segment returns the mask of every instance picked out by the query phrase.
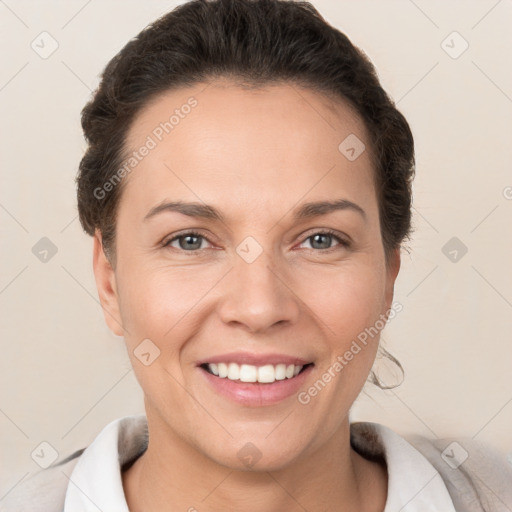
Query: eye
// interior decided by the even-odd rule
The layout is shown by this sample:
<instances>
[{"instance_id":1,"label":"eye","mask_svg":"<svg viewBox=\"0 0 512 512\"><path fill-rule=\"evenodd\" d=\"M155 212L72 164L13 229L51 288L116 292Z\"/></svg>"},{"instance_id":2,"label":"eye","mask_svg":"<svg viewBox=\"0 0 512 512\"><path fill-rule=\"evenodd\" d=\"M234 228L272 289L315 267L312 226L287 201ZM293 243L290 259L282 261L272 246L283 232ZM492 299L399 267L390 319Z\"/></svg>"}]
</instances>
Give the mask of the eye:
<instances>
[{"instance_id":1,"label":"eye","mask_svg":"<svg viewBox=\"0 0 512 512\"><path fill-rule=\"evenodd\" d=\"M163 247L169 247L186 252L190 252L193 253L202 249L202 242L205 241L209 242L208 238L196 231L189 231L176 236L163 243ZM336 247L330 247L333 239L339 242L338 248L345 248L350 247L350 243L331 230L322 230L324 231L319 231L307 237L302 243L311 240L311 249L321 251L327 252L331 250L336 250ZM177 241L178 246L174 245Z\"/></svg>"},{"instance_id":2,"label":"eye","mask_svg":"<svg viewBox=\"0 0 512 512\"><path fill-rule=\"evenodd\" d=\"M179 235L172 238L167 241L162 245L165 247L170 247L187 252L192 252L200 250L203 240L208 240L207 238L199 233L194 231L190 231ZM171 245L177 241L178 243L178 247Z\"/></svg>"},{"instance_id":3,"label":"eye","mask_svg":"<svg viewBox=\"0 0 512 512\"><path fill-rule=\"evenodd\" d=\"M346 248L350 246L350 243L336 234L333 230L323 230L315 233L307 237L302 244L309 240L311 240L312 249L317 249L321 251L327 251L336 249L336 247L330 247L332 240L334 239L338 241L341 248Z\"/></svg>"}]
</instances>

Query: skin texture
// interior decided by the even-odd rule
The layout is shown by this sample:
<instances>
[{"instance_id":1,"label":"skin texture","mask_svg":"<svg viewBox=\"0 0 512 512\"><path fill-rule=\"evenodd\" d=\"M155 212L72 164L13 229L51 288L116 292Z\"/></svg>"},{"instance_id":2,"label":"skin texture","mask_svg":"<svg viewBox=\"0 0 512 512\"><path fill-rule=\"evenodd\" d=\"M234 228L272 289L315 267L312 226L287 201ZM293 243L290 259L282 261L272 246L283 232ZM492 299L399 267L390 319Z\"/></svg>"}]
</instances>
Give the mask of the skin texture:
<instances>
[{"instance_id":1,"label":"skin texture","mask_svg":"<svg viewBox=\"0 0 512 512\"><path fill-rule=\"evenodd\" d=\"M106 322L114 333L124 337L134 371L144 393L150 439L148 449L122 477L130 510L243 510L247 512L298 511L383 511L387 492L386 466L365 460L350 448L348 412L366 381L378 348L377 335L305 406L293 396L271 406L245 407L214 392L197 365L198 360L235 351L294 355L315 363L302 390L307 390L351 344L356 337L390 309L401 258L397 249L386 263L379 224L378 206L369 151L350 162L337 147L352 132L370 148L364 123L347 104L288 83L250 91L222 79L213 82L166 92L153 100L133 121L125 147L131 151L140 147L155 128L193 95L198 105L127 175L118 211L115 262L110 263L103 253L99 230L94 238L94 271ZM164 201L204 202L222 211L224 222L165 212L144 221L147 212ZM293 212L306 202L344 198L362 207L366 218L352 208L300 221L293 220ZM161 353L148 367L133 354L143 339L150 339ZM249 441L258 448L262 458L249 471L236 454ZM250 235L264 251L250 264L235 250ZM193 239L194 254L185 240L174 239L170 248L163 244L193 228L206 238ZM317 242L310 236L332 228L351 245L345 246L335 238Z\"/></svg>"}]
</instances>

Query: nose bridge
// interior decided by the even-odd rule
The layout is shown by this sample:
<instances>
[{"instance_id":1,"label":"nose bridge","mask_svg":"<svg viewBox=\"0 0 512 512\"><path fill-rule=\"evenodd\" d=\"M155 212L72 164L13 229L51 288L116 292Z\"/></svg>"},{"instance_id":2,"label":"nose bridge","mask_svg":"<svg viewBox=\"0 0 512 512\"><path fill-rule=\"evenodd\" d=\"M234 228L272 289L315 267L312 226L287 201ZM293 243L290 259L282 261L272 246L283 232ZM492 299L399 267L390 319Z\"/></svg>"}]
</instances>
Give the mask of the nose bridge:
<instances>
[{"instance_id":1,"label":"nose bridge","mask_svg":"<svg viewBox=\"0 0 512 512\"><path fill-rule=\"evenodd\" d=\"M255 240L246 240L237 247L237 251L233 256L233 270L230 274L230 280L226 285L224 299L221 308L221 315L224 322L235 322L243 324L252 331L264 330L279 322L296 320L298 316L298 306L290 289L290 284L286 285L288 279L285 267L280 264L281 260L272 250L256 245Z\"/></svg>"}]
</instances>

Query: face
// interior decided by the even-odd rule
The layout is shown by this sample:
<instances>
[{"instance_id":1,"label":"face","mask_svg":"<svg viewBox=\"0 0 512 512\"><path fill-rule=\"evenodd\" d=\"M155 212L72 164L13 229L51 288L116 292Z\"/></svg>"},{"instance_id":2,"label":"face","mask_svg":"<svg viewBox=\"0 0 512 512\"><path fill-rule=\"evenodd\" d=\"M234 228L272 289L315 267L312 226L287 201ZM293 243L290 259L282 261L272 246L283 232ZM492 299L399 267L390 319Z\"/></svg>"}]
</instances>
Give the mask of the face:
<instances>
[{"instance_id":1,"label":"face","mask_svg":"<svg viewBox=\"0 0 512 512\"><path fill-rule=\"evenodd\" d=\"M233 468L243 468L246 455L259 457L258 467L271 470L306 459L326 445L338 430L347 426L348 411L368 377L378 345L378 334L355 350L353 342L389 310L400 259L396 251L386 266L367 133L364 124L349 106L301 88L284 84L259 90L245 90L227 82L219 81L164 93L141 111L131 127L126 144L128 152L138 151L139 160L125 180L117 218L115 271L101 252L99 235L95 241L95 273L107 323L116 334L124 336L133 367L145 395L146 411L153 439L175 439L211 461ZM352 152L340 151L340 143L353 133L367 148L354 160ZM172 128L164 124L176 113Z\"/></svg>"}]
</instances>

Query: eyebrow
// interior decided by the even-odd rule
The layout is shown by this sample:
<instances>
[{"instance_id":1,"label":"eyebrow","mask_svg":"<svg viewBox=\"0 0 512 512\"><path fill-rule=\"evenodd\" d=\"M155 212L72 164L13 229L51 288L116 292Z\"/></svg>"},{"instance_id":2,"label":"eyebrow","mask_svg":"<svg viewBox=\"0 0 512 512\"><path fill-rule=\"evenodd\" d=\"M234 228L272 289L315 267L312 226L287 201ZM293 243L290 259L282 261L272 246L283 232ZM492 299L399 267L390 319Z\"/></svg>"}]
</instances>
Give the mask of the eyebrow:
<instances>
[{"instance_id":1,"label":"eyebrow","mask_svg":"<svg viewBox=\"0 0 512 512\"><path fill-rule=\"evenodd\" d=\"M224 224L225 220L222 214L212 206L196 202L186 202L180 201L168 202L166 201L152 208L144 218L144 222L163 212L167 212L171 211L180 213L187 216L220 221ZM350 210L359 213L366 222L367 218L366 213L357 203L344 199L339 199L332 201L321 201L306 203L293 213L294 220L302 220L312 218L341 210Z\"/></svg>"}]
</instances>

